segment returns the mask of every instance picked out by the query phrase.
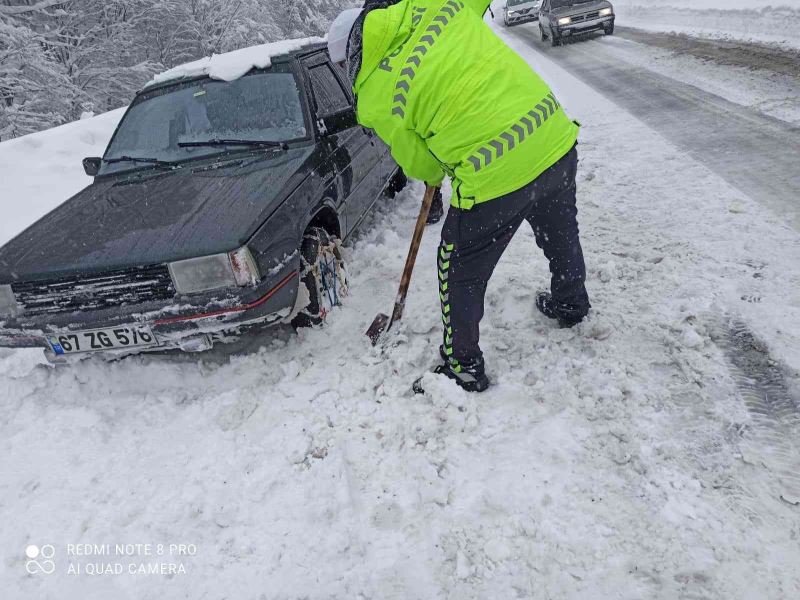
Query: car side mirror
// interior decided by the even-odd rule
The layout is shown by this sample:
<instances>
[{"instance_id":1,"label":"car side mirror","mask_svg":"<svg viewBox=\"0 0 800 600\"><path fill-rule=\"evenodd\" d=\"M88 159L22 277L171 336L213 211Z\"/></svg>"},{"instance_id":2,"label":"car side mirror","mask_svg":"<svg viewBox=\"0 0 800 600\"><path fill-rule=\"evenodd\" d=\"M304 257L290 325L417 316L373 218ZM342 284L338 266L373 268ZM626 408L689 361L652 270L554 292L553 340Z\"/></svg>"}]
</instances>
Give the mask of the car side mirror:
<instances>
[{"instance_id":1,"label":"car side mirror","mask_svg":"<svg viewBox=\"0 0 800 600\"><path fill-rule=\"evenodd\" d=\"M85 172L87 176L93 177L97 176L101 167L102 163L102 159L99 157L89 157L82 159L83 167Z\"/></svg>"},{"instance_id":2,"label":"car side mirror","mask_svg":"<svg viewBox=\"0 0 800 600\"><path fill-rule=\"evenodd\" d=\"M357 126L357 120L355 108L349 107L345 109L322 118L321 123L324 129L324 135L334 135L351 128Z\"/></svg>"}]
</instances>

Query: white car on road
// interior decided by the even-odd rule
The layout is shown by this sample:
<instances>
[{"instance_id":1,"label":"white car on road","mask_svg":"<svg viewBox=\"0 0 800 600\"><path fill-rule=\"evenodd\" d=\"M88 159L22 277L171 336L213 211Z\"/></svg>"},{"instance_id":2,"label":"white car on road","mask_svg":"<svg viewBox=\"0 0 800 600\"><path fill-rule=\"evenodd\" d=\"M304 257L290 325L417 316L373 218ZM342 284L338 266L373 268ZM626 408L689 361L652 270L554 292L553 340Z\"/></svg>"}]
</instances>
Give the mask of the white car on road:
<instances>
[{"instance_id":1,"label":"white car on road","mask_svg":"<svg viewBox=\"0 0 800 600\"><path fill-rule=\"evenodd\" d=\"M508 0L503 10L503 22L506 27L532 21L538 20L540 7L543 0Z\"/></svg>"}]
</instances>

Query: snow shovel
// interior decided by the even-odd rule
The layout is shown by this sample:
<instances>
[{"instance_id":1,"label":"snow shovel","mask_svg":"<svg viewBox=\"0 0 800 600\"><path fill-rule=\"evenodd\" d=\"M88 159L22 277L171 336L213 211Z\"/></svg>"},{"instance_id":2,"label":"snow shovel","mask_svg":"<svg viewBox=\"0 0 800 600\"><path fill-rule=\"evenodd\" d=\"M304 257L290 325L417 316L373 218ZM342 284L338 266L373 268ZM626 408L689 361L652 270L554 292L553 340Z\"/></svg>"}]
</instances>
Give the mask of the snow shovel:
<instances>
[{"instance_id":1,"label":"snow shovel","mask_svg":"<svg viewBox=\"0 0 800 600\"><path fill-rule=\"evenodd\" d=\"M404 310L407 295L418 252L422 239L428 216L437 188L428 186L426 190L412 240L404 270L402 276L398 294L391 317L385 314L378 314L366 334L371 339L373 347L377 344L384 332L389 331L395 322L401 320Z\"/></svg>"}]
</instances>

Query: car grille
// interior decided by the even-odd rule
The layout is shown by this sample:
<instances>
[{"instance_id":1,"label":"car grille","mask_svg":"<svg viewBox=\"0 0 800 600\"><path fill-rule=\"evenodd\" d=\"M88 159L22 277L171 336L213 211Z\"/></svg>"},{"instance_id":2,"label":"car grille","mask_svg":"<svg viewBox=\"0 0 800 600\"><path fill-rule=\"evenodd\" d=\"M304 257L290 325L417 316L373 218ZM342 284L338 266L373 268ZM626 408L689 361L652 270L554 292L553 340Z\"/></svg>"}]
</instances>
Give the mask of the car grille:
<instances>
[{"instance_id":1,"label":"car grille","mask_svg":"<svg viewBox=\"0 0 800 600\"><path fill-rule=\"evenodd\" d=\"M570 17L573 23L591 20L599 18L599 11L594 11L596 12L592 12L574 16Z\"/></svg>"},{"instance_id":2,"label":"car grille","mask_svg":"<svg viewBox=\"0 0 800 600\"><path fill-rule=\"evenodd\" d=\"M32 316L82 311L89 311L142 303L150 301L168 300L176 295L168 268L164 265L137 267L88 275L78 275L55 279L11 284L17 300L24 308L23 316Z\"/></svg>"}]
</instances>

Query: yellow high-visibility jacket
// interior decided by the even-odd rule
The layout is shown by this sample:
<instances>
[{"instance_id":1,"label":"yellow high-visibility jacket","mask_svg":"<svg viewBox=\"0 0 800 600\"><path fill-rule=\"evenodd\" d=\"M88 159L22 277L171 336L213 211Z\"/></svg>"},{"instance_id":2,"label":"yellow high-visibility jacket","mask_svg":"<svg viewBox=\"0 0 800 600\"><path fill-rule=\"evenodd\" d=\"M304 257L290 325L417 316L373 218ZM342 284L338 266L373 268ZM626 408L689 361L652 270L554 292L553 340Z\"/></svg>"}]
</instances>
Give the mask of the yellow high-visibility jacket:
<instances>
[{"instance_id":1,"label":"yellow high-visibility jacket","mask_svg":"<svg viewBox=\"0 0 800 600\"><path fill-rule=\"evenodd\" d=\"M372 129L391 147L393 156L408 176L438 186L446 174L453 178L453 205L466 209L517 190L534 180L575 146L579 127L570 120L549 87L518 54L508 47L482 19L489 4L488 0L403 0L387 8L371 10L364 21L362 65L354 86L359 124Z\"/></svg>"}]
</instances>

